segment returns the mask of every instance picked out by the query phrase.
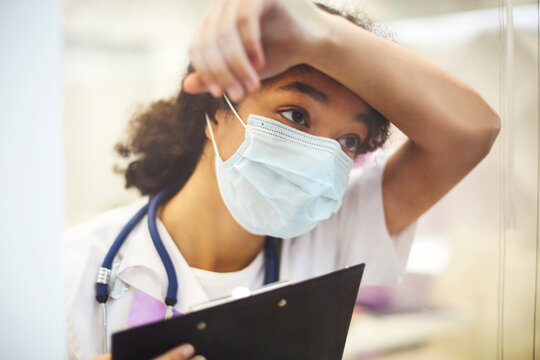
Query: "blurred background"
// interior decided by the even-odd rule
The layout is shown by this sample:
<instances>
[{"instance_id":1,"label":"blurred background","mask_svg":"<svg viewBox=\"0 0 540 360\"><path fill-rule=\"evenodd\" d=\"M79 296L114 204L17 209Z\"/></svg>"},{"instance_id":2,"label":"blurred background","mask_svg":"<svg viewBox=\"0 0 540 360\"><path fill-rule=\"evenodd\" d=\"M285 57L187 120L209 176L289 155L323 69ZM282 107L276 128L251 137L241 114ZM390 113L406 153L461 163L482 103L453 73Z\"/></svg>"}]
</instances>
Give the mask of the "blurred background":
<instances>
[{"instance_id":1,"label":"blurred background","mask_svg":"<svg viewBox=\"0 0 540 360\"><path fill-rule=\"evenodd\" d=\"M379 25L395 33L397 41L421 53L474 87L501 114L503 129L490 155L452 191L420 220L405 279L398 287L362 287L346 347L344 359L530 359L535 355L537 321L536 317L539 184L538 72L539 14L537 1L453 0L402 0L398 1L364 0L360 1L326 1L332 5L356 7L372 15ZM124 189L122 178L111 171L119 161L113 150L114 144L125 136L126 125L131 116L152 101L175 96L187 64L186 50L191 37L209 5L210 1L164 0L65 0L63 24L64 49L63 54L65 207L65 227L73 226L111 208L134 201L139 194ZM395 130L386 152L391 152L404 138Z\"/></svg>"}]
</instances>

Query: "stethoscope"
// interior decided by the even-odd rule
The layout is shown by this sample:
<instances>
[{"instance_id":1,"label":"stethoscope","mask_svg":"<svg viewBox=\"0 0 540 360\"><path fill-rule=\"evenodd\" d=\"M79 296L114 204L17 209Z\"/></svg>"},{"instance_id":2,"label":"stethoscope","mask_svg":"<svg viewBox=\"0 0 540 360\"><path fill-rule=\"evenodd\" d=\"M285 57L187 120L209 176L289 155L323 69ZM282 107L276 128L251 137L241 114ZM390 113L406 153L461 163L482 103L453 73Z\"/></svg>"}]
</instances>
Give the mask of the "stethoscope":
<instances>
[{"instance_id":1,"label":"stethoscope","mask_svg":"<svg viewBox=\"0 0 540 360\"><path fill-rule=\"evenodd\" d=\"M107 353L107 310L106 305L109 295L109 283L113 261L120 248L130 233L146 214L148 214L148 226L151 238L165 268L168 279L168 287L165 302L167 309L164 319L170 319L173 314L173 307L177 303L178 295L178 284L175 269L171 260L164 246L156 226L157 211L161 203L172 196L178 191L178 187L166 189L160 192L145 205L127 222L118 235L109 250L99 270L96 285L96 299L101 308L102 326L102 353ZM276 239L272 237L266 237L264 248L265 256L265 266L264 285L270 284L279 280L279 260L277 250Z\"/></svg>"}]
</instances>

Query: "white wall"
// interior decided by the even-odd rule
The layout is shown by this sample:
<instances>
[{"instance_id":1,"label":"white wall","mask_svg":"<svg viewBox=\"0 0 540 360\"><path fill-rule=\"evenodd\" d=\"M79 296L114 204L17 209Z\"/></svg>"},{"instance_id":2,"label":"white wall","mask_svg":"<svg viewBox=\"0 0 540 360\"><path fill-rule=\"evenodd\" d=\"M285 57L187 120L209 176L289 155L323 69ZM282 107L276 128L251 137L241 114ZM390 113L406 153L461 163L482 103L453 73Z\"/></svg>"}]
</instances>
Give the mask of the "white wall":
<instances>
[{"instance_id":1,"label":"white wall","mask_svg":"<svg viewBox=\"0 0 540 360\"><path fill-rule=\"evenodd\" d=\"M0 133L0 271L2 282L0 301L0 359L60 359L64 357L63 282L61 268L60 235L63 224L63 182L61 156L61 88L60 84L61 48L61 2L57 0L35 0L31 1L0 1Z\"/></svg>"}]
</instances>

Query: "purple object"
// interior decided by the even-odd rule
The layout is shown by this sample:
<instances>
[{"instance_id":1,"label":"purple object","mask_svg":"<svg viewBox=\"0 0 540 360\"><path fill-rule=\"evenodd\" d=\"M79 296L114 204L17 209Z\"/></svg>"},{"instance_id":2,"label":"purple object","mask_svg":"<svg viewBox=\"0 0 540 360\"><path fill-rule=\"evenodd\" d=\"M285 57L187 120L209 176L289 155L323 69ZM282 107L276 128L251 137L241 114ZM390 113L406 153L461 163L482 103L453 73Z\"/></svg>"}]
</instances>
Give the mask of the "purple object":
<instances>
[{"instance_id":1,"label":"purple object","mask_svg":"<svg viewBox=\"0 0 540 360\"><path fill-rule=\"evenodd\" d=\"M368 163L369 160L371 156L371 155L370 151L369 153L361 154L357 156L353 164L353 168L356 168L361 167Z\"/></svg>"},{"instance_id":2,"label":"purple object","mask_svg":"<svg viewBox=\"0 0 540 360\"><path fill-rule=\"evenodd\" d=\"M356 303L371 311L383 311L387 310L391 307L392 303L392 292L393 288L386 286L379 286L370 285L366 286L360 287Z\"/></svg>"},{"instance_id":3,"label":"purple object","mask_svg":"<svg viewBox=\"0 0 540 360\"><path fill-rule=\"evenodd\" d=\"M127 320L127 326L134 327L145 325L147 324L164 320L167 307L165 303L139 290L136 290ZM183 315L174 309L173 310L173 316L178 316Z\"/></svg>"}]
</instances>

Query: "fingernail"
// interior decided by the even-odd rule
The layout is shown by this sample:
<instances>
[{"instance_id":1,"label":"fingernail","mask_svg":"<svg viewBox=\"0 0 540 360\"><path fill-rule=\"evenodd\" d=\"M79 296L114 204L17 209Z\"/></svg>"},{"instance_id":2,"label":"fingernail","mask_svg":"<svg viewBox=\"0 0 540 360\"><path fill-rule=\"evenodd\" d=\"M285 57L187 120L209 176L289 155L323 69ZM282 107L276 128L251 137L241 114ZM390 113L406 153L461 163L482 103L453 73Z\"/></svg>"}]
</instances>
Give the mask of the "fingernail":
<instances>
[{"instance_id":1,"label":"fingernail","mask_svg":"<svg viewBox=\"0 0 540 360\"><path fill-rule=\"evenodd\" d=\"M183 356L188 357L194 354L195 350L193 346L189 344L185 344L181 346L180 345L179 350Z\"/></svg>"},{"instance_id":2,"label":"fingernail","mask_svg":"<svg viewBox=\"0 0 540 360\"><path fill-rule=\"evenodd\" d=\"M192 360L206 360L206 359L205 357L201 355L197 355L197 356L191 359Z\"/></svg>"},{"instance_id":3,"label":"fingernail","mask_svg":"<svg viewBox=\"0 0 540 360\"><path fill-rule=\"evenodd\" d=\"M237 85L234 86L230 87L229 86L227 93L228 91L229 96L233 101L237 101L240 100L243 94L243 90Z\"/></svg>"},{"instance_id":4,"label":"fingernail","mask_svg":"<svg viewBox=\"0 0 540 360\"><path fill-rule=\"evenodd\" d=\"M254 80L249 80L247 81L246 81L245 85L248 92L253 92L257 90L259 86L259 82Z\"/></svg>"}]
</instances>

